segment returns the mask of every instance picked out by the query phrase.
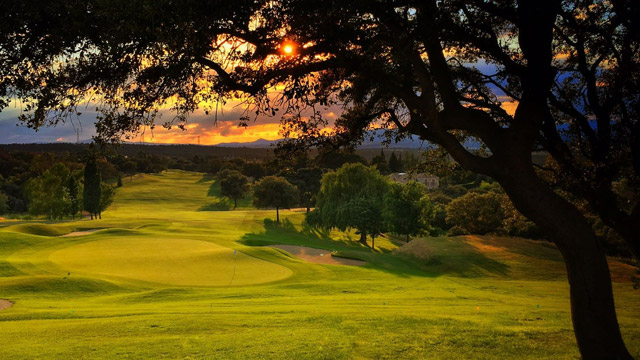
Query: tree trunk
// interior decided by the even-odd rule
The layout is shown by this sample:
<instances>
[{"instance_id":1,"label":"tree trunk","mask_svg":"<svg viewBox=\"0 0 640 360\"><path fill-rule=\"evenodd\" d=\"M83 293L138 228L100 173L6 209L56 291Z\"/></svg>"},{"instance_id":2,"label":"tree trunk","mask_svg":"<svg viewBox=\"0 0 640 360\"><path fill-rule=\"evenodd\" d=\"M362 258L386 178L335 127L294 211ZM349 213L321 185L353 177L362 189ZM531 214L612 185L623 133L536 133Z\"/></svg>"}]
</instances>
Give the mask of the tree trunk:
<instances>
[{"instance_id":1,"label":"tree trunk","mask_svg":"<svg viewBox=\"0 0 640 360\"><path fill-rule=\"evenodd\" d=\"M406 234L406 243L409 243L410 239L410 235L408 234Z\"/></svg>"},{"instance_id":2,"label":"tree trunk","mask_svg":"<svg viewBox=\"0 0 640 360\"><path fill-rule=\"evenodd\" d=\"M277 223L280 223L279 216L279 207L276 207L277 221Z\"/></svg>"},{"instance_id":3,"label":"tree trunk","mask_svg":"<svg viewBox=\"0 0 640 360\"><path fill-rule=\"evenodd\" d=\"M371 249L374 250L375 250L375 236L372 236L372 244Z\"/></svg>"},{"instance_id":4,"label":"tree trunk","mask_svg":"<svg viewBox=\"0 0 640 360\"><path fill-rule=\"evenodd\" d=\"M93 213L90 213L90 219L93 220Z\"/></svg>"},{"instance_id":5,"label":"tree trunk","mask_svg":"<svg viewBox=\"0 0 640 360\"><path fill-rule=\"evenodd\" d=\"M368 246L366 238L366 234L367 235L365 231L360 231L360 237L359 242L365 245L366 246Z\"/></svg>"},{"instance_id":6,"label":"tree trunk","mask_svg":"<svg viewBox=\"0 0 640 360\"><path fill-rule=\"evenodd\" d=\"M306 212L309 213L310 213L310 206L307 206L306 208Z\"/></svg>"},{"instance_id":7,"label":"tree trunk","mask_svg":"<svg viewBox=\"0 0 640 360\"><path fill-rule=\"evenodd\" d=\"M236 209L237 205L237 199L234 198L234 205L233 209Z\"/></svg>"},{"instance_id":8,"label":"tree trunk","mask_svg":"<svg viewBox=\"0 0 640 360\"><path fill-rule=\"evenodd\" d=\"M511 168L508 178L498 179L518 210L542 228L557 246L565 261L570 289L571 314L578 346L583 359L632 359L623 342L620 331L615 309L609 269L606 257L589 224L577 208L558 195L537 177L533 170Z\"/></svg>"}]
</instances>

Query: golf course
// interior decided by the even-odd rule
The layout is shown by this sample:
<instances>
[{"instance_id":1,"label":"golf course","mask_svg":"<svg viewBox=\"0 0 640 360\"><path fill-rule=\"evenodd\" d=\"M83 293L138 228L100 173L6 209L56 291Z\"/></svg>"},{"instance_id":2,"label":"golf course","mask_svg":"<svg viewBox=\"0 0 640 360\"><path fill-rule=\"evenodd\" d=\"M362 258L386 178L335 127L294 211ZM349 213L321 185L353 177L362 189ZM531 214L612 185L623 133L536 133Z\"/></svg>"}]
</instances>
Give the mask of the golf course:
<instances>
[{"instance_id":1,"label":"golf course","mask_svg":"<svg viewBox=\"0 0 640 360\"><path fill-rule=\"evenodd\" d=\"M569 291L564 263L556 247L548 242L490 236L424 237L405 245L404 237L389 235L377 238L375 251L359 243L356 233L311 229L303 225L305 209L280 210L281 224L275 224L276 211L252 208L250 198L239 200L236 210L211 210L225 208L212 176L171 169L160 174L128 176L101 220L52 221L0 220L0 359L178 359L501 359L574 359L579 357L570 314ZM640 359L640 290L633 288L638 269L622 260L609 258L618 317L624 341L632 355Z\"/></svg>"}]
</instances>

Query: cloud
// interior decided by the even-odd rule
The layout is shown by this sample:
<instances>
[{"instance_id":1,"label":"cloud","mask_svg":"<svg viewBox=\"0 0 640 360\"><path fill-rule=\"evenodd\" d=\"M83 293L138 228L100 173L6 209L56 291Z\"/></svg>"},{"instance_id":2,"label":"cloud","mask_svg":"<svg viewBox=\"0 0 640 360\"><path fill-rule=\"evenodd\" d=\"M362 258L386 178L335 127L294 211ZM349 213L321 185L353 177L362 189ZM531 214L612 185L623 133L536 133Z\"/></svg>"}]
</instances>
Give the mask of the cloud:
<instances>
[{"instance_id":1,"label":"cloud","mask_svg":"<svg viewBox=\"0 0 640 360\"><path fill-rule=\"evenodd\" d=\"M217 115L212 113L206 114L204 110L199 110L189 116L184 131L176 127L168 130L159 125L171 120L173 115L169 109L161 110L161 115L154 130L145 129L135 138L129 141L139 141L159 143L184 143L210 145L229 142L250 142L260 139L275 140L282 137L279 132L280 128L280 114L273 116L260 116L254 121L249 121L246 127L240 127L240 118L245 114L245 110L238 101L230 101L218 109ZM79 132L79 141L91 139L96 133L95 127L96 113L87 107L78 118L56 126L42 128L37 131L19 125L18 118L21 106L14 105L0 112L0 143L64 142L75 142L77 138L76 128ZM341 108L336 106L324 110L324 115L332 124L341 112Z\"/></svg>"}]
</instances>

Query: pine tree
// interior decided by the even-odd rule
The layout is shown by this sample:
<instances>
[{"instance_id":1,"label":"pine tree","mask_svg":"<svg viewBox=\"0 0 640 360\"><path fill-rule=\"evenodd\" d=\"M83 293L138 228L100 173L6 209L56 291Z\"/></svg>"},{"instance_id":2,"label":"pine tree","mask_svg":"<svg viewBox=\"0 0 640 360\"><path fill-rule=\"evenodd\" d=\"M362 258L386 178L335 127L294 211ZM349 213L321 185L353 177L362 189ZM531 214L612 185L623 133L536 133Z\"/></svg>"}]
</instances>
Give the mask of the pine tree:
<instances>
[{"instance_id":1,"label":"pine tree","mask_svg":"<svg viewBox=\"0 0 640 360\"><path fill-rule=\"evenodd\" d=\"M395 152L392 152L392 153L389 159L388 166L391 172L395 173L403 171L402 170L402 164L400 160L396 157Z\"/></svg>"},{"instance_id":2,"label":"pine tree","mask_svg":"<svg viewBox=\"0 0 640 360\"><path fill-rule=\"evenodd\" d=\"M84 209L90 213L92 220L99 214L101 197L101 175L96 162L96 158L92 156L86 162L84 174L84 180L83 201Z\"/></svg>"},{"instance_id":3,"label":"pine tree","mask_svg":"<svg viewBox=\"0 0 640 360\"><path fill-rule=\"evenodd\" d=\"M69 211L73 219L75 218L75 214L78 212L79 208L79 197L78 199L79 193L78 184L76 179L73 174L69 176L67 183L68 193L70 201Z\"/></svg>"}]
</instances>

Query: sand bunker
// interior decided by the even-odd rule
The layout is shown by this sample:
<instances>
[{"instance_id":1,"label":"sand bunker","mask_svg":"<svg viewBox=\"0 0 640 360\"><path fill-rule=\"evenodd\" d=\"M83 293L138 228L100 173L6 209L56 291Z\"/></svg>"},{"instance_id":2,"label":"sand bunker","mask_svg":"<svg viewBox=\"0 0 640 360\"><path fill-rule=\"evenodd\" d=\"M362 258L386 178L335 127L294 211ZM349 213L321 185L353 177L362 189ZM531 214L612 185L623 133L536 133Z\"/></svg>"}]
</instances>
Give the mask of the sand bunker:
<instances>
[{"instance_id":1,"label":"sand bunker","mask_svg":"<svg viewBox=\"0 0 640 360\"><path fill-rule=\"evenodd\" d=\"M291 245L270 245L267 247L277 248L286 251L295 256L303 260L314 263L337 265L364 266L367 262L360 260L350 259L337 257L333 257L330 250L319 249L307 247Z\"/></svg>"},{"instance_id":2,"label":"sand bunker","mask_svg":"<svg viewBox=\"0 0 640 360\"><path fill-rule=\"evenodd\" d=\"M13 303L10 301L4 299L0 299L0 311L3 310L5 310L13 306Z\"/></svg>"},{"instance_id":3,"label":"sand bunker","mask_svg":"<svg viewBox=\"0 0 640 360\"><path fill-rule=\"evenodd\" d=\"M62 237L71 237L87 235L97 231L101 230L103 229L87 229L89 230L77 231L62 235Z\"/></svg>"}]
</instances>

